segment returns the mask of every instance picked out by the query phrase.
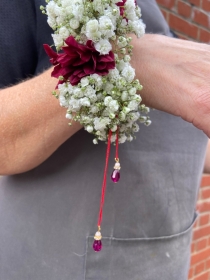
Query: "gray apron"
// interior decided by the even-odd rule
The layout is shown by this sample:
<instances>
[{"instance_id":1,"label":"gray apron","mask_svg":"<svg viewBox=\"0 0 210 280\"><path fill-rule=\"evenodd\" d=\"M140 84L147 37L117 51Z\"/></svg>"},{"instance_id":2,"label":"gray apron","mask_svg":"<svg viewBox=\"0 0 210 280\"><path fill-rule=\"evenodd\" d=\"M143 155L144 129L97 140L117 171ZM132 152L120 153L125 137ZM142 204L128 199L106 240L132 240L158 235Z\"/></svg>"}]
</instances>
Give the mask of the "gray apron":
<instances>
[{"instance_id":1,"label":"gray apron","mask_svg":"<svg viewBox=\"0 0 210 280\"><path fill-rule=\"evenodd\" d=\"M93 237L97 228L97 222L105 157L106 146L103 142L98 145L91 144L93 137L86 132L81 130L60 147L53 155L37 168L23 174L3 177L0 181L0 280L157 280L187 280L190 256L190 247L192 227L196 218L195 207L199 183L201 178L207 141L207 137L193 126L179 118L153 109L150 115L153 123L149 128L142 125L135 141L120 145L119 154L121 165L121 180L117 185L108 180L103 219L102 223L103 247L102 252L96 253L92 250ZM147 23L148 32L156 32L167 34L169 31L154 1L138 1L142 8L142 12ZM111 174L114 161L114 147L112 147L108 174ZM150 25L152 18L159 19L155 29L154 24Z\"/></svg>"}]
</instances>

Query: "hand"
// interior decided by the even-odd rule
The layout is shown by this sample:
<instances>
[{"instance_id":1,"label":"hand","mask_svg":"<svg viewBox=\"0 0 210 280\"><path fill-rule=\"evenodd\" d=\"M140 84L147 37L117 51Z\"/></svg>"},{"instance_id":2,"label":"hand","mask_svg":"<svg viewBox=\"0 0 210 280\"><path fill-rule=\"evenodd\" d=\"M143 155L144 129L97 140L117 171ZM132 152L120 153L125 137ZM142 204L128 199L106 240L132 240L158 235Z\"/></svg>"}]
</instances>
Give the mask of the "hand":
<instances>
[{"instance_id":1,"label":"hand","mask_svg":"<svg viewBox=\"0 0 210 280\"><path fill-rule=\"evenodd\" d=\"M168 37L160 35L150 35L148 34L140 39L134 38L133 41L134 48L132 60L132 64L136 71L137 76L144 88L140 93L143 99L143 103L145 103L149 106L172 114L178 116L191 123L203 131L210 137L210 45L198 43Z\"/></svg>"}]
</instances>

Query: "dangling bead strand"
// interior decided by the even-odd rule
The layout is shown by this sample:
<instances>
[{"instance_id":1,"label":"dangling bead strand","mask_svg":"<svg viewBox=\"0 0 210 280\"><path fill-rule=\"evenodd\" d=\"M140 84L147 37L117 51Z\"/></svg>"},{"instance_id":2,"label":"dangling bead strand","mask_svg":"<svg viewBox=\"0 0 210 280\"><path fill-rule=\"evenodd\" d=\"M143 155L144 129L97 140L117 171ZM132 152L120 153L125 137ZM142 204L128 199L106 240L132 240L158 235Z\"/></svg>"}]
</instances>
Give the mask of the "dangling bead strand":
<instances>
[{"instance_id":1,"label":"dangling bead strand","mask_svg":"<svg viewBox=\"0 0 210 280\"><path fill-rule=\"evenodd\" d=\"M99 225L98 227L98 231L95 233L93 247L94 251L97 252L101 251L102 247L102 241L101 243L102 236L100 231L101 229Z\"/></svg>"},{"instance_id":2,"label":"dangling bead strand","mask_svg":"<svg viewBox=\"0 0 210 280\"><path fill-rule=\"evenodd\" d=\"M115 183L117 183L120 179L120 170L121 168L118 155L119 138L119 129L118 127L116 134L116 153L115 162L114 169L111 175L111 180Z\"/></svg>"},{"instance_id":3,"label":"dangling bead strand","mask_svg":"<svg viewBox=\"0 0 210 280\"><path fill-rule=\"evenodd\" d=\"M120 172L121 166L120 168L119 158L115 158L116 164L115 162L113 173L112 171L111 178L114 183L117 183L120 179Z\"/></svg>"},{"instance_id":4,"label":"dangling bead strand","mask_svg":"<svg viewBox=\"0 0 210 280\"><path fill-rule=\"evenodd\" d=\"M93 248L95 252L97 252L101 251L102 247L102 243L101 238L102 240L101 229L101 225L103 213L103 208L105 196L106 186L107 174L108 164L110 152L111 140L112 132L111 130L109 131L108 140L106 154L106 158L105 165L103 181L102 188L101 198L99 215L98 222L98 230L95 235L94 237Z\"/></svg>"}]
</instances>

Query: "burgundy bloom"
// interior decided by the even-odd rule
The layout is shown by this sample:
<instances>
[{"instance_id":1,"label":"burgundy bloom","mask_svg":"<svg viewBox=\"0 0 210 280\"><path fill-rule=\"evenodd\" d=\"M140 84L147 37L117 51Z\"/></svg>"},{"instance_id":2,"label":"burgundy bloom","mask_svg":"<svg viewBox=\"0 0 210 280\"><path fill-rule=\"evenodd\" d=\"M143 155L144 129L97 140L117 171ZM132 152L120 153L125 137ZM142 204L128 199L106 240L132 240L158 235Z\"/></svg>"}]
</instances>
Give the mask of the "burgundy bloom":
<instances>
[{"instance_id":1,"label":"burgundy bloom","mask_svg":"<svg viewBox=\"0 0 210 280\"><path fill-rule=\"evenodd\" d=\"M92 40L87 41L86 45L79 44L72 35L65 40L66 46L62 47L63 53L58 54L51 49L49 45L44 44L44 48L46 52L50 58L50 62L55 66L51 76L57 78L60 76L64 76L64 81L59 81L59 84L69 80L72 86L77 85L83 77L93 74L97 74L101 76L107 75L110 69L115 69L115 64L114 55L111 51L106 55L102 55L95 49Z\"/></svg>"},{"instance_id":2,"label":"burgundy bloom","mask_svg":"<svg viewBox=\"0 0 210 280\"><path fill-rule=\"evenodd\" d=\"M121 2L116 3L116 5L120 7L120 15L124 18L125 18L124 15L125 8L124 7L126 0L122 0Z\"/></svg>"},{"instance_id":3,"label":"burgundy bloom","mask_svg":"<svg viewBox=\"0 0 210 280\"><path fill-rule=\"evenodd\" d=\"M127 0L123 0L120 2L116 3L117 7L118 5L120 9L120 15L128 21L129 20L125 17L124 13L125 11L125 7L124 7ZM136 0L134 0L135 5L137 6L137 4Z\"/></svg>"}]
</instances>

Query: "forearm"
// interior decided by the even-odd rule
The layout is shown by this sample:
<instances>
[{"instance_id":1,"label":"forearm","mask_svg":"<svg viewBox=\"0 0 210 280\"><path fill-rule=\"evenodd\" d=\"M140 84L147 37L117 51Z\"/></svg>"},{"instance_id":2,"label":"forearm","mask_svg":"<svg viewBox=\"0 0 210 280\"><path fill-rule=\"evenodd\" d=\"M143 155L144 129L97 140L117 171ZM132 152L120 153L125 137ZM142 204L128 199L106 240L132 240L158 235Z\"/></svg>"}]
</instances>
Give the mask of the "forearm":
<instances>
[{"instance_id":1,"label":"forearm","mask_svg":"<svg viewBox=\"0 0 210 280\"><path fill-rule=\"evenodd\" d=\"M57 81L51 78L50 74L52 70L50 69L39 76L9 88L1 90L0 115L0 129L1 133L0 142L0 175L21 173L29 170L37 166L50 156L57 148L77 131L82 127L77 123L73 122L72 126L68 127L68 121L65 117L66 109L60 107L57 100L51 95L52 90L54 89Z\"/></svg>"}]
</instances>

